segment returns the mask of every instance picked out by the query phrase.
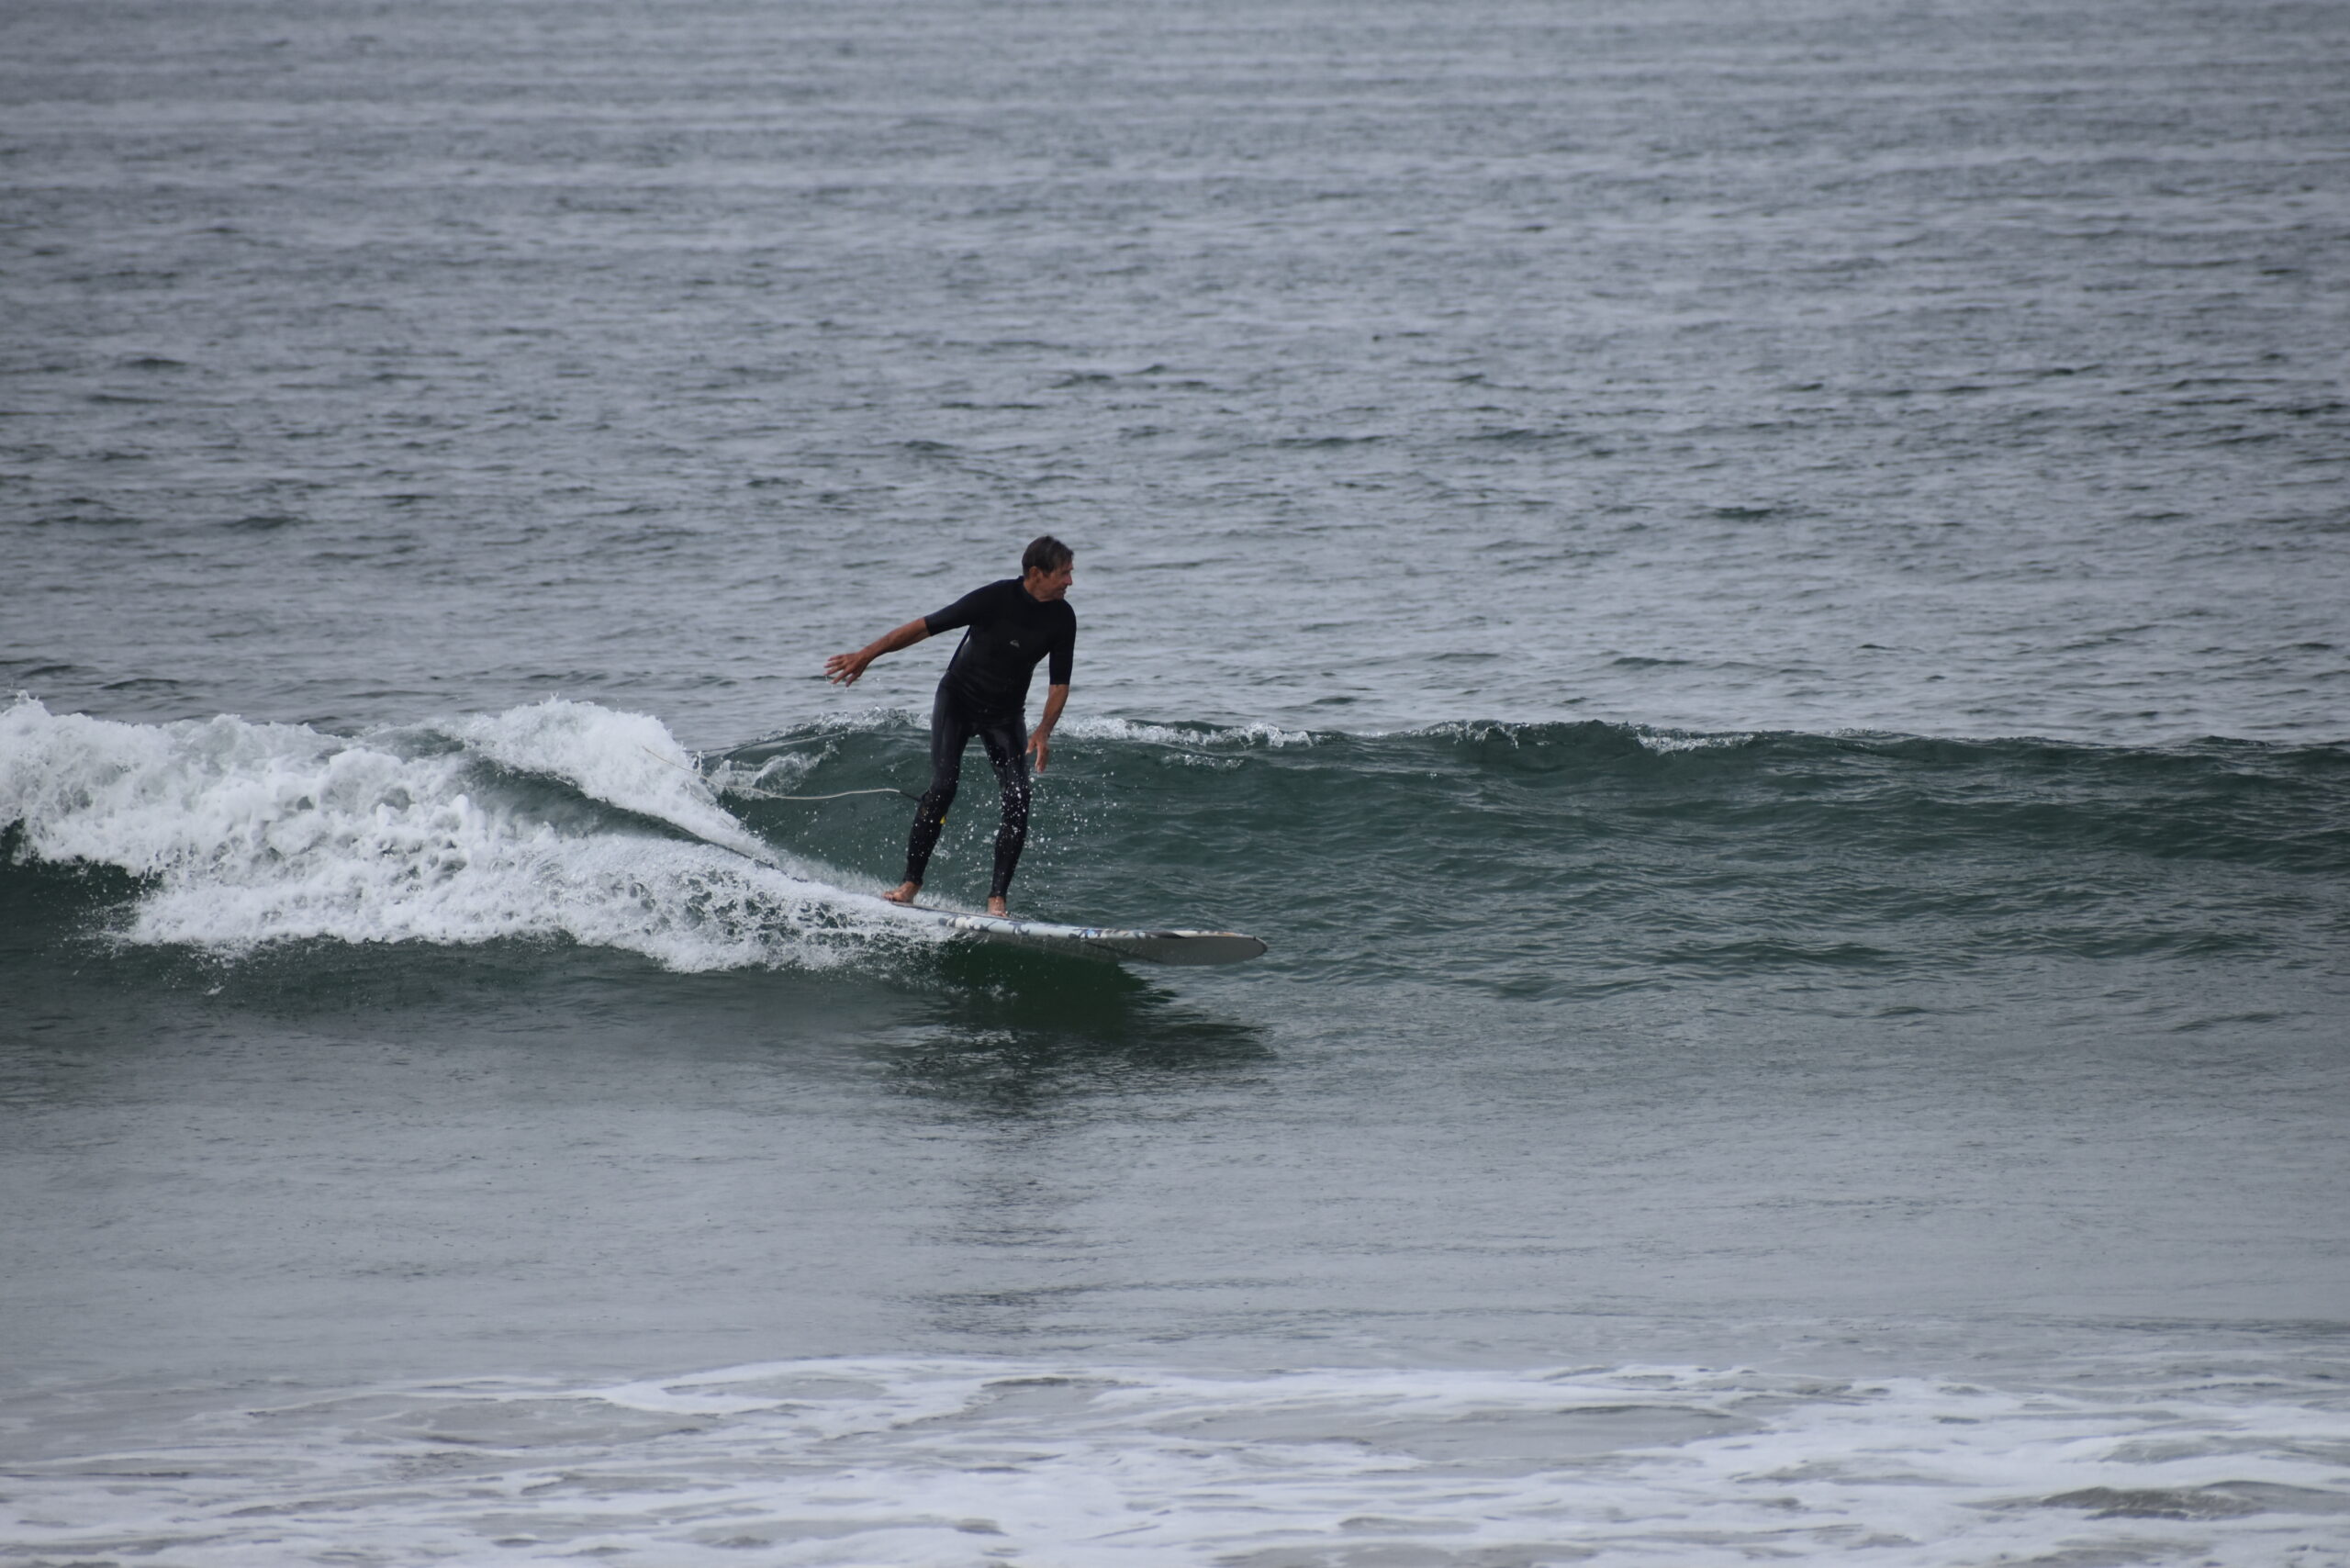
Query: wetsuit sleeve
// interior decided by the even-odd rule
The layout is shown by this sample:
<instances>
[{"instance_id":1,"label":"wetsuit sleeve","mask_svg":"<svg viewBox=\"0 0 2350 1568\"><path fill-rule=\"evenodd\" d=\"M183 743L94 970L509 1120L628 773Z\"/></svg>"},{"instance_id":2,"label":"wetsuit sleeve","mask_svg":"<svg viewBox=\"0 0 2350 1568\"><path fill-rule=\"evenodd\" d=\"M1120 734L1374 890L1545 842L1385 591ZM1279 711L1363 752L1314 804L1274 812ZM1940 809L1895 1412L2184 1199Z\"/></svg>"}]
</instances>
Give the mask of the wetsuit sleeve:
<instances>
[{"instance_id":1,"label":"wetsuit sleeve","mask_svg":"<svg viewBox=\"0 0 2350 1568\"><path fill-rule=\"evenodd\" d=\"M1072 613L1062 632L1049 649L1048 685L1065 686L1070 683L1073 662L1073 651L1076 630L1075 617Z\"/></svg>"},{"instance_id":2,"label":"wetsuit sleeve","mask_svg":"<svg viewBox=\"0 0 2350 1568\"><path fill-rule=\"evenodd\" d=\"M948 631L970 626L986 613L989 600L1001 585L992 583L973 590L946 608L923 617L929 634L934 636Z\"/></svg>"}]
</instances>

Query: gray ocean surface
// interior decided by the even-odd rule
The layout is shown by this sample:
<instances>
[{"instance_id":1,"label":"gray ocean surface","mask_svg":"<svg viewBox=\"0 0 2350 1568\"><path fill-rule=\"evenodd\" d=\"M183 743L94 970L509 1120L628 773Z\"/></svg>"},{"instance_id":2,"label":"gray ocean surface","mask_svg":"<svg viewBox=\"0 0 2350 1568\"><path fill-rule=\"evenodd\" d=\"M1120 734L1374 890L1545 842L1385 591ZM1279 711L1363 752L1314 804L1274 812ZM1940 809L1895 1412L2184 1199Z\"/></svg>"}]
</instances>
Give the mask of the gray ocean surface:
<instances>
[{"instance_id":1,"label":"gray ocean surface","mask_svg":"<svg viewBox=\"0 0 2350 1568\"><path fill-rule=\"evenodd\" d=\"M1102 0L1097 4L15 0L0 23L0 1562L522 1562L1476 1568L1752 1562L2350 1565L2350 9L2336 4ZM822 660L999 576L1045 531L1077 547L1078 673L1014 895L1024 912L1091 922L1231 924L1271 946L1233 970L1151 972L910 940L844 896L895 880L940 645L828 688ZM929 892L957 905L983 893L993 807L975 760Z\"/></svg>"}]
</instances>

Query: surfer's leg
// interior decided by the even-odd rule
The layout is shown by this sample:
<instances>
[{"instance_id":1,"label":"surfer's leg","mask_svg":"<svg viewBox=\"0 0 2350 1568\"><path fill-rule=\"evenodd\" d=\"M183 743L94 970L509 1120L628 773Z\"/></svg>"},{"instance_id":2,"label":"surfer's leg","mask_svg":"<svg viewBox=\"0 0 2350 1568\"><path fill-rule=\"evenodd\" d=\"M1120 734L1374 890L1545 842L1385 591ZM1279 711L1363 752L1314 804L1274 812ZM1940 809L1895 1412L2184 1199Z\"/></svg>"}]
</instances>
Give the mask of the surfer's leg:
<instances>
[{"instance_id":1,"label":"surfer's leg","mask_svg":"<svg viewBox=\"0 0 2350 1568\"><path fill-rule=\"evenodd\" d=\"M972 721L942 684L934 702L931 728L932 778L917 807L911 831L903 885L887 897L894 902L908 902L923 881L928 863L957 791L961 757L971 734Z\"/></svg>"},{"instance_id":2,"label":"surfer's leg","mask_svg":"<svg viewBox=\"0 0 2350 1568\"><path fill-rule=\"evenodd\" d=\"M978 728L1002 790L1002 815L995 845L995 866L989 903L990 913L999 914L1008 911L1008 890L1023 850L1029 820L1031 792L1025 756L1026 733L1024 719L1016 714L1004 718L990 718L981 722Z\"/></svg>"}]
</instances>

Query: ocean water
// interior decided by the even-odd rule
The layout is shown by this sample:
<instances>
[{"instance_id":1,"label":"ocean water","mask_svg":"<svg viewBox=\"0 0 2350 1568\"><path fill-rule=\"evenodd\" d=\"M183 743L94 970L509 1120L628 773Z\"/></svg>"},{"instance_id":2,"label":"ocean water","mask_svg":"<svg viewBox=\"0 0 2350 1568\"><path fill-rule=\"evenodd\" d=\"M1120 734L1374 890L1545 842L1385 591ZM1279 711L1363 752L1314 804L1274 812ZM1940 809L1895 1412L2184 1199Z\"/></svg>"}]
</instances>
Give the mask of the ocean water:
<instances>
[{"instance_id":1,"label":"ocean water","mask_svg":"<svg viewBox=\"0 0 2350 1568\"><path fill-rule=\"evenodd\" d=\"M2329 4L1181 0L1057 4L25 0L0 14L0 1562L33 1564L699 1563L1439 1568L1736 1563L2350 1565L2350 11ZM1086 922L1228 924L1271 945L1235 969L1158 972L939 943L845 899L896 879L942 647L918 646L834 689L822 661L996 576L1046 530L1077 547L1078 675L1014 894L1020 911ZM976 760L928 891L964 906L984 893L993 804Z\"/></svg>"}]
</instances>

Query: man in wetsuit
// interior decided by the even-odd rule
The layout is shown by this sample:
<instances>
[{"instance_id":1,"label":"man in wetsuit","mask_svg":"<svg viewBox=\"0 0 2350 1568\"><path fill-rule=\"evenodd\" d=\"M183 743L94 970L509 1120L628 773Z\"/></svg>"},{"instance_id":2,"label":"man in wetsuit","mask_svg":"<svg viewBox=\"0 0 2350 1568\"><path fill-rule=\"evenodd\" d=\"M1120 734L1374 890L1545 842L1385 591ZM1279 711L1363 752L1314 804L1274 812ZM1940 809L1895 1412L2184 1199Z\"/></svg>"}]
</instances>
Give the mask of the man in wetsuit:
<instances>
[{"instance_id":1,"label":"man in wetsuit","mask_svg":"<svg viewBox=\"0 0 2350 1568\"><path fill-rule=\"evenodd\" d=\"M857 652L832 656L825 666L833 682L852 685L876 658L951 629L966 632L937 688L931 722L932 778L914 815L903 883L882 896L901 904L913 902L957 789L962 755L974 733L981 739L1003 795L988 913L1007 914L1009 885L1024 843L1030 802L1027 756L1041 774L1048 761L1050 734L1069 698L1077 619L1065 599L1073 577L1073 552L1048 534L1031 543L1023 555L1023 576L978 588L944 610L906 623ZM1024 704L1034 667L1049 656L1049 689L1042 716L1033 734L1024 731Z\"/></svg>"}]
</instances>

